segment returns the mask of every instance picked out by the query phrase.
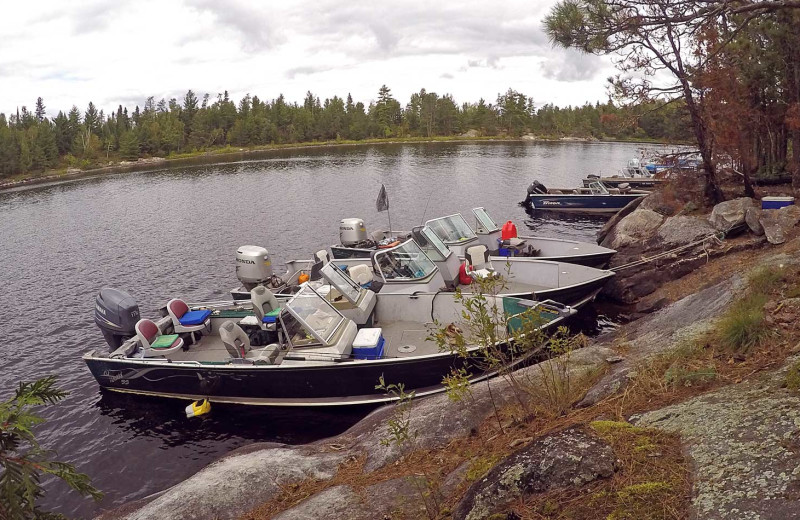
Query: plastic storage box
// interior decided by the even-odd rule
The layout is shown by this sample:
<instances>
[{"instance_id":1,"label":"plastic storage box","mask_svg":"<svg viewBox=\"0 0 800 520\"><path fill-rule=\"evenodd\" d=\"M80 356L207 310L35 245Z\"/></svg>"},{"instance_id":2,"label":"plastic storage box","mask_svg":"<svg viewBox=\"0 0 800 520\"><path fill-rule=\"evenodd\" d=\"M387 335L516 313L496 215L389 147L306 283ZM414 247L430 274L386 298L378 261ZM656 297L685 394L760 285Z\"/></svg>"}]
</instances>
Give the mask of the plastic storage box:
<instances>
[{"instance_id":1,"label":"plastic storage box","mask_svg":"<svg viewBox=\"0 0 800 520\"><path fill-rule=\"evenodd\" d=\"M357 359L364 359L371 360L383 358L384 346L385 341L383 337L381 328L363 328L359 330L353 343L353 356Z\"/></svg>"},{"instance_id":2,"label":"plastic storage box","mask_svg":"<svg viewBox=\"0 0 800 520\"><path fill-rule=\"evenodd\" d=\"M762 209L777 209L788 206L794 204L794 197L786 196L768 196L762 198Z\"/></svg>"}]
</instances>

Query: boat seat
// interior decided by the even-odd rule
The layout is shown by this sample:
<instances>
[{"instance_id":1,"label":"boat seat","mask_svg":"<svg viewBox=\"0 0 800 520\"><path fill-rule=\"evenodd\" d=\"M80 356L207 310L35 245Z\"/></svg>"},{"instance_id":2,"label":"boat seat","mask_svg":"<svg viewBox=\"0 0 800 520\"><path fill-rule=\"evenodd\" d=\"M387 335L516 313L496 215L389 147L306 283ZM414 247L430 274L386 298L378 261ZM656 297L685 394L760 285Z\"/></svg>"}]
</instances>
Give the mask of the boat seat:
<instances>
[{"instance_id":1,"label":"boat seat","mask_svg":"<svg viewBox=\"0 0 800 520\"><path fill-rule=\"evenodd\" d=\"M257 364L278 364L281 351L278 344L273 343L262 348L253 349L246 353L245 358L253 361Z\"/></svg>"},{"instance_id":2,"label":"boat seat","mask_svg":"<svg viewBox=\"0 0 800 520\"><path fill-rule=\"evenodd\" d=\"M183 301L179 299L171 299L167 305L167 311L172 320L173 326L176 333L191 332L189 333L206 330L210 330L210 318L212 311L207 309L197 310L190 310L187 304Z\"/></svg>"},{"instance_id":3,"label":"boat seat","mask_svg":"<svg viewBox=\"0 0 800 520\"><path fill-rule=\"evenodd\" d=\"M371 270L369 266L364 264L357 265L349 267L349 274L352 279L357 283L362 286L369 284L373 280L373 276Z\"/></svg>"},{"instance_id":4,"label":"boat seat","mask_svg":"<svg viewBox=\"0 0 800 520\"><path fill-rule=\"evenodd\" d=\"M315 258L320 260L323 264L327 264L330 260L330 256L327 250L323 249L321 250L320 250L315 254Z\"/></svg>"},{"instance_id":5,"label":"boat seat","mask_svg":"<svg viewBox=\"0 0 800 520\"><path fill-rule=\"evenodd\" d=\"M242 328L232 321L227 321L220 326L219 333L224 346L232 358L240 359L246 357L247 353L251 351L251 346L249 338Z\"/></svg>"},{"instance_id":6,"label":"boat seat","mask_svg":"<svg viewBox=\"0 0 800 520\"><path fill-rule=\"evenodd\" d=\"M494 270L491 262L489 252L486 246L482 245L477 245L467 248L465 255L465 259L467 263L467 270L471 276L474 274L480 277L488 277Z\"/></svg>"},{"instance_id":7,"label":"boat seat","mask_svg":"<svg viewBox=\"0 0 800 520\"><path fill-rule=\"evenodd\" d=\"M261 324L267 324L276 323L281 309L279 302L272 292L264 286L257 286L251 290L251 298L254 314Z\"/></svg>"},{"instance_id":8,"label":"boat seat","mask_svg":"<svg viewBox=\"0 0 800 520\"><path fill-rule=\"evenodd\" d=\"M163 335L160 329L152 320L146 319L141 319L135 324L135 329L143 351L143 357L154 357L163 356L181 349L185 344L178 334Z\"/></svg>"},{"instance_id":9,"label":"boat seat","mask_svg":"<svg viewBox=\"0 0 800 520\"><path fill-rule=\"evenodd\" d=\"M371 233L371 239L376 242L379 242L387 238L386 234L384 231L380 230L376 230Z\"/></svg>"}]
</instances>

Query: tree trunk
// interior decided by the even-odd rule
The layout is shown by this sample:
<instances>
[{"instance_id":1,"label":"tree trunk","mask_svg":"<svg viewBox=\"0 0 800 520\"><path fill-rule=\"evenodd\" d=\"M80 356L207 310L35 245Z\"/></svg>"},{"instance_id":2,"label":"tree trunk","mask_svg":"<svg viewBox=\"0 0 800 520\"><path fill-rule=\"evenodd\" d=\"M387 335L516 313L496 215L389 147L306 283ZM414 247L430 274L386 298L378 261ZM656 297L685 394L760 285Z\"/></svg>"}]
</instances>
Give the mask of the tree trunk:
<instances>
[{"instance_id":1,"label":"tree trunk","mask_svg":"<svg viewBox=\"0 0 800 520\"><path fill-rule=\"evenodd\" d=\"M684 98L693 125L693 129L702 160L706 178L704 194L707 203L713 205L723 201L724 196L719 186L716 169L712 159L712 148L710 140L706 130L706 126L696 102L687 82L683 82Z\"/></svg>"}]
</instances>

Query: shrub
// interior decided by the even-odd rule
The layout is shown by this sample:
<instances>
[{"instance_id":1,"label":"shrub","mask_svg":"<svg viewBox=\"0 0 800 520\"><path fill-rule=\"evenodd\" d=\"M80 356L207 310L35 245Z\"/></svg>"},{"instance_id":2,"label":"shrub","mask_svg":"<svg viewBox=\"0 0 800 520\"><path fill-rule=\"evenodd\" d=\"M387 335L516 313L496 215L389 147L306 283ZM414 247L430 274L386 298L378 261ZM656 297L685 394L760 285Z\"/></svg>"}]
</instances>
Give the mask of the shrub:
<instances>
[{"instance_id":1,"label":"shrub","mask_svg":"<svg viewBox=\"0 0 800 520\"><path fill-rule=\"evenodd\" d=\"M765 320L764 306L768 299L764 293L748 293L745 297L733 304L723 316L719 322L717 328L722 345L737 354L746 354L768 334L768 329ZM767 279L762 279L759 283L772 283Z\"/></svg>"}]
</instances>

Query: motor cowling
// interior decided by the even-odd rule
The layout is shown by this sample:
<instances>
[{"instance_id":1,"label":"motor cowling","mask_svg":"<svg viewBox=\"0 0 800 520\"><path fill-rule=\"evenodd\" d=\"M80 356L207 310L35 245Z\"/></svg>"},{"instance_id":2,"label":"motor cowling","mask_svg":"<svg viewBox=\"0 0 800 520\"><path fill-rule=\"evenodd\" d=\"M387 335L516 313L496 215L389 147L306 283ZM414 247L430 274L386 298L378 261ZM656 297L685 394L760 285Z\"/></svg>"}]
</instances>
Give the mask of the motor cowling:
<instances>
[{"instance_id":1,"label":"motor cowling","mask_svg":"<svg viewBox=\"0 0 800 520\"><path fill-rule=\"evenodd\" d=\"M270 281L273 275L273 270L270 256L267 249L259 246L246 245L239 247L236 253L236 276L248 291L260 284L264 284Z\"/></svg>"},{"instance_id":2,"label":"motor cowling","mask_svg":"<svg viewBox=\"0 0 800 520\"><path fill-rule=\"evenodd\" d=\"M339 229L340 243L345 246L354 246L368 240L367 233L363 220L358 218L345 218L340 221Z\"/></svg>"},{"instance_id":3,"label":"motor cowling","mask_svg":"<svg viewBox=\"0 0 800 520\"><path fill-rule=\"evenodd\" d=\"M95 302L95 322L100 329L111 351L115 350L128 339L136 335L135 325L140 320L140 311L137 303L131 295L124 291L109 287L105 287L100 290Z\"/></svg>"},{"instance_id":4,"label":"motor cowling","mask_svg":"<svg viewBox=\"0 0 800 520\"><path fill-rule=\"evenodd\" d=\"M547 194L547 188L543 184L536 180L534 180L530 185L527 190L527 194Z\"/></svg>"}]
</instances>

